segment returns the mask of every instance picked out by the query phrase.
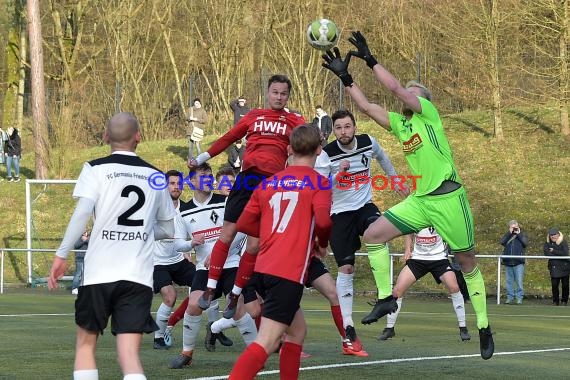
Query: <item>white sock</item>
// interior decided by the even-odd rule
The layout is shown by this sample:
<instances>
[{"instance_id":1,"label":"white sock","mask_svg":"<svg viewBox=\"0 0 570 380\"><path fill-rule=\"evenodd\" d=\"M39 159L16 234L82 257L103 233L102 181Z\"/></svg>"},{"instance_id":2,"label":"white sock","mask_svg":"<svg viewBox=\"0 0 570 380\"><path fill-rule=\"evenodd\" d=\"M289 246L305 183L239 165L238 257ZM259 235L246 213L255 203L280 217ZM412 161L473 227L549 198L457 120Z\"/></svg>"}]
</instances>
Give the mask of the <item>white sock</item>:
<instances>
[{"instance_id":1,"label":"white sock","mask_svg":"<svg viewBox=\"0 0 570 380\"><path fill-rule=\"evenodd\" d=\"M451 295L452 302L454 310L456 314L459 326L460 327L466 327L466 317L464 304L464 300L462 295L461 292L457 292L452 294Z\"/></svg>"},{"instance_id":2,"label":"white sock","mask_svg":"<svg viewBox=\"0 0 570 380\"><path fill-rule=\"evenodd\" d=\"M156 322L159 328L154 334L155 338L161 338L164 336L164 332L167 325L168 320L171 314L172 308L163 303L162 302L157 311L156 318Z\"/></svg>"},{"instance_id":3,"label":"white sock","mask_svg":"<svg viewBox=\"0 0 570 380\"><path fill-rule=\"evenodd\" d=\"M220 333L220 332L233 327L236 327L236 321L233 319L220 318L211 325L211 331L214 333Z\"/></svg>"},{"instance_id":4,"label":"white sock","mask_svg":"<svg viewBox=\"0 0 570 380\"><path fill-rule=\"evenodd\" d=\"M354 326L354 323L352 319L353 301L354 295L353 286L353 282L354 274L348 274L339 272L337 278L336 284L343 321L344 327L350 326Z\"/></svg>"},{"instance_id":5,"label":"white sock","mask_svg":"<svg viewBox=\"0 0 570 380\"><path fill-rule=\"evenodd\" d=\"M123 380L145 380L147 379L145 375L143 374L128 374L124 376Z\"/></svg>"},{"instance_id":6,"label":"white sock","mask_svg":"<svg viewBox=\"0 0 570 380\"><path fill-rule=\"evenodd\" d=\"M255 322L248 312L239 320L235 321L238 328L246 345L247 346L252 343L255 339L257 335L257 331L256 327Z\"/></svg>"},{"instance_id":7,"label":"white sock","mask_svg":"<svg viewBox=\"0 0 570 380\"><path fill-rule=\"evenodd\" d=\"M219 304L218 300L215 300L211 302L210 306L206 311L208 322L212 322L216 321L219 317Z\"/></svg>"},{"instance_id":8,"label":"white sock","mask_svg":"<svg viewBox=\"0 0 570 380\"><path fill-rule=\"evenodd\" d=\"M76 380L98 380L98 369L89 369L87 370L75 370L73 373L73 379Z\"/></svg>"},{"instance_id":9,"label":"white sock","mask_svg":"<svg viewBox=\"0 0 570 380\"><path fill-rule=\"evenodd\" d=\"M200 327L202 316L191 316L185 312L184 316L183 329L183 351L192 351L196 345L196 343Z\"/></svg>"},{"instance_id":10,"label":"white sock","mask_svg":"<svg viewBox=\"0 0 570 380\"><path fill-rule=\"evenodd\" d=\"M388 314L387 317L387 322L386 327L389 328L394 328L396 322L402 305L402 298L398 298L396 301L398 308L396 312Z\"/></svg>"}]
</instances>

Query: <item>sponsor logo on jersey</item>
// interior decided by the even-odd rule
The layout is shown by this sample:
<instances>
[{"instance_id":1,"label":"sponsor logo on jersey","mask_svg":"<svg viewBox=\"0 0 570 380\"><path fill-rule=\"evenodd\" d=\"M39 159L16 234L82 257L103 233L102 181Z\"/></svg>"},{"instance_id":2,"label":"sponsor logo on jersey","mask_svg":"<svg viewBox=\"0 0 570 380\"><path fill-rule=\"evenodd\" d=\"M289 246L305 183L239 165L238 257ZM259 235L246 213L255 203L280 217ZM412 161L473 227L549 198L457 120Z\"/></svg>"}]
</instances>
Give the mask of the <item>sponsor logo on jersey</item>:
<instances>
[{"instance_id":1,"label":"sponsor logo on jersey","mask_svg":"<svg viewBox=\"0 0 570 380\"><path fill-rule=\"evenodd\" d=\"M416 244L427 246L435 245L437 242L437 236L417 236L416 234Z\"/></svg>"},{"instance_id":2,"label":"sponsor logo on jersey","mask_svg":"<svg viewBox=\"0 0 570 380\"><path fill-rule=\"evenodd\" d=\"M259 132L263 135L273 135L277 134L286 135L287 129L286 124L280 121L271 121L259 120L254 123L253 130L255 132Z\"/></svg>"},{"instance_id":3,"label":"sponsor logo on jersey","mask_svg":"<svg viewBox=\"0 0 570 380\"><path fill-rule=\"evenodd\" d=\"M221 226L219 227L215 227L208 229L204 230L196 231L191 234L194 236L199 234L203 234L205 240L214 239L220 238L219 237L221 233Z\"/></svg>"},{"instance_id":4,"label":"sponsor logo on jersey","mask_svg":"<svg viewBox=\"0 0 570 380\"><path fill-rule=\"evenodd\" d=\"M407 141L403 142L403 150L404 154L408 155L413 153L423 145L423 141L418 133L416 133Z\"/></svg>"}]
</instances>

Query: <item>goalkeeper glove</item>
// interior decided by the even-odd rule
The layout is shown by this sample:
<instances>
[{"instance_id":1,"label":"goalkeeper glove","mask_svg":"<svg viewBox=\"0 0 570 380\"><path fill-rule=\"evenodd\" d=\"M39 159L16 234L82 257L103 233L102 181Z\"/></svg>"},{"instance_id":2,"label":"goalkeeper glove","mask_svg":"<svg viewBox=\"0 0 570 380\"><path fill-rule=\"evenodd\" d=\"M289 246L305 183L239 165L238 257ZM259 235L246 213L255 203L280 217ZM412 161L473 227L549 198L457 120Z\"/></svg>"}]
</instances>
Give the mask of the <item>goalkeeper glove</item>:
<instances>
[{"instance_id":1,"label":"goalkeeper glove","mask_svg":"<svg viewBox=\"0 0 570 380\"><path fill-rule=\"evenodd\" d=\"M331 71L340 78L342 82L345 87L349 87L353 85L353 80L351 76L348 72L348 66L350 61L351 53L347 54L344 61L342 60L339 49L335 46L333 55L333 51L329 50L324 54L322 56L323 60L326 62L321 65L325 68Z\"/></svg>"},{"instance_id":2,"label":"goalkeeper glove","mask_svg":"<svg viewBox=\"0 0 570 380\"><path fill-rule=\"evenodd\" d=\"M372 55L368 46L365 38L360 31L352 32L352 36L347 40L351 43L359 50L357 51L350 51L351 55L353 55L362 59L366 62L367 66L371 68L371 69L378 63L374 56Z\"/></svg>"}]
</instances>

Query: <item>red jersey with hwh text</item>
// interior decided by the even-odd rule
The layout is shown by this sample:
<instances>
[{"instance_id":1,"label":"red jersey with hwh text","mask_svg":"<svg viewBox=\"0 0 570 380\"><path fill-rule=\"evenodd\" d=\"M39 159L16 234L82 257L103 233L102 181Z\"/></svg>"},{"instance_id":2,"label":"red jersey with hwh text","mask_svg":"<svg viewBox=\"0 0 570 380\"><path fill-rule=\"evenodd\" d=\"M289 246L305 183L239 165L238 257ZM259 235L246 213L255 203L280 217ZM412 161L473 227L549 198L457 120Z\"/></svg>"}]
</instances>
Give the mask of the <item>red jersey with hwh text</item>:
<instances>
[{"instance_id":1,"label":"red jersey with hwh text","mask_svg":"<svg viewBox=\"0 0 570 380\"><path fill-rule=\"evenodd\" d=\"M308 166L290 166L272 177L257 188L237 223L238 230L260 238L260 249L256 260L255 271L279 277L299 283L305 283L308 265L313 247L314 236L317 237L322 246L326 247L330 233L331 221L329 217L332 197L328 180Z\"/></svg>"},{"instance_id":2,"label":"red jersey with hwh text","mask_svg":"<svg viewBox=\"0 0 570 380\"><path fill-rule=\"evenodd\" d=\"M221 137L207 150L211 157L219 154L236 141L247 136L246 152L244 153L242 171L250 169L260 174L271 175L285 168L287 157L287 147L292 129L305 123L304 118L299 114L283 110L261 109L254 109L249 112L231 129L225 135Z\"/></svg>"}]
</instances>

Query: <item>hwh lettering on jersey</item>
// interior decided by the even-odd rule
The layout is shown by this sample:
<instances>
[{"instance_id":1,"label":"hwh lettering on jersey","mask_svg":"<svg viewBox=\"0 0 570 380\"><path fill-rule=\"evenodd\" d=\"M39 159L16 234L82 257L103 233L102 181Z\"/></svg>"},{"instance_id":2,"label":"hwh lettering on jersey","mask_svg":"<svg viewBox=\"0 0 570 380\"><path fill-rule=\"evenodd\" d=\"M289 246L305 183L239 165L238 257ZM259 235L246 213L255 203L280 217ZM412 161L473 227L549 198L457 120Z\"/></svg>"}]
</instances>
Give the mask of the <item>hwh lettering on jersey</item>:
<instances>
[{"instance_id":1,"label":"hwh lettering on jersey","mask_svg":"<svg viewBox=\"0 0 570 380\"><path fill-rule=\"evenodd\" d=\"M413 153L423 145L423 141L418 133L416 133L407 141L403 142L403 151L405 155L411 154Z\"/></svg>"},{"instance_id":2,"label":"hwh lettering on jersey","mask_svg":"<svg viewBox=\"0 0 570 380\"><path fill-rule=\"evenodd\" d=\"M263 134L279 134L286 135L287 128L285 124L279 121L273 121L257 120L254 124L253 132L260 132Z\"/></svg>"}]
</instances>

